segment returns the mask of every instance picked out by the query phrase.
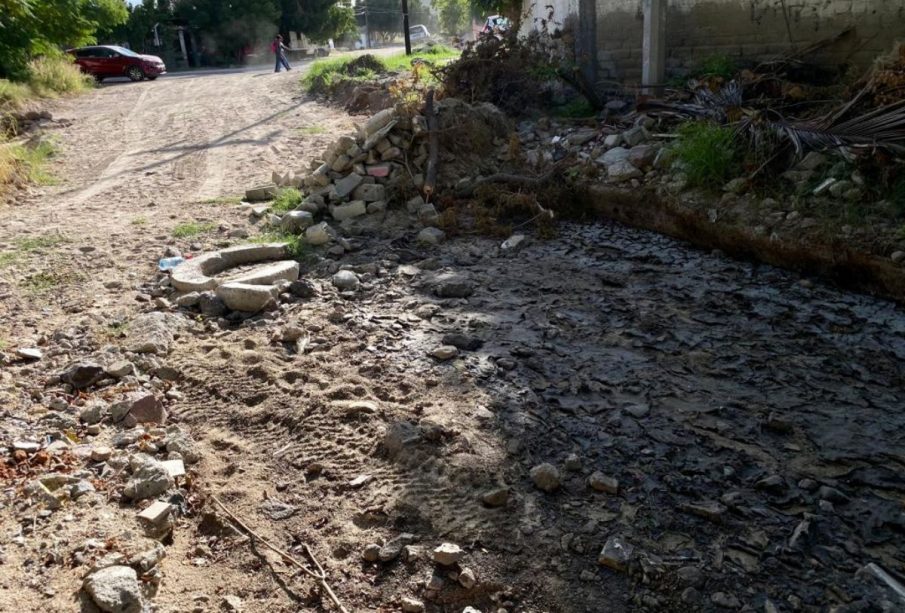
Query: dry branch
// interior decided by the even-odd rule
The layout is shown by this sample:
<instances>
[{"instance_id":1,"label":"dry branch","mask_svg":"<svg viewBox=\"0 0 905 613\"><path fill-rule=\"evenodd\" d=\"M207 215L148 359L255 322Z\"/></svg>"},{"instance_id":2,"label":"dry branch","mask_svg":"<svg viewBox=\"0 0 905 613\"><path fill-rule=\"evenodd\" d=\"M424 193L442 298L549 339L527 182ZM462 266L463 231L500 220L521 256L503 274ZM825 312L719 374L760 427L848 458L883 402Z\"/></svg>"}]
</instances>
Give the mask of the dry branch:
<instances>
[{"instance_id":1,"label":"dry branch","mask_svg":"<svg viewBox=\"0 0 905 613\"><path fill-rule=\"evenodd\" d=\"M212 499L231 520L248 535L276 553L287 562L299 569L309 576L318 581L322 589L326 592L330 599L342 613L350 612L343 606L336 595L327 583L325 571L308 546L304 545L306 553L318 570L317 572L310 569L288 553L273 545L250 528L224 505L215 495L211 495Z\"/></svg>"},{"instance_id":2,"label":"dry branch","mask_svg":"<svg viewBox=\"0 0 905 613\"><path fill-rule=\"evenodd\" d=\"M425 199L429 201L436 187L438 167L439 147L439 129L438 120L434 104L434 97L435 93L434 89L430 89L427 94L426 106L425 111L428 130L428 149L429 153L424 186Z\"/></svg>"}]
</instances>

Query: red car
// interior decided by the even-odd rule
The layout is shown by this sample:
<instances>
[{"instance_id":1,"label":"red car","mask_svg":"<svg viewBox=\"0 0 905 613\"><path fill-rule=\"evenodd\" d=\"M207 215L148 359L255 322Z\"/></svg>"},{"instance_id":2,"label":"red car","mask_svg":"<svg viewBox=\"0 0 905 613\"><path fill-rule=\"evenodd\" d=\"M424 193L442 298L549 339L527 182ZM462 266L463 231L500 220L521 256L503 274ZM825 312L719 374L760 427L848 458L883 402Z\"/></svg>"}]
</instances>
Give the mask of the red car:
<instances>
[{"instance_id":1,"label":"red car","mask_svg":"<svg viewBox=\"0 0 905 613\"><path fill-rule=\"evenodd\" d=\"M92 46L68 50L68 53L75 57L75 61L82 71L93 76L99 81L109 77L127 77L134 81L140 81L144 79L153 80L162 74L166 73L165 63L157 56L141 55L123 47L115 46Z\"/></svg>"}]
</instances>

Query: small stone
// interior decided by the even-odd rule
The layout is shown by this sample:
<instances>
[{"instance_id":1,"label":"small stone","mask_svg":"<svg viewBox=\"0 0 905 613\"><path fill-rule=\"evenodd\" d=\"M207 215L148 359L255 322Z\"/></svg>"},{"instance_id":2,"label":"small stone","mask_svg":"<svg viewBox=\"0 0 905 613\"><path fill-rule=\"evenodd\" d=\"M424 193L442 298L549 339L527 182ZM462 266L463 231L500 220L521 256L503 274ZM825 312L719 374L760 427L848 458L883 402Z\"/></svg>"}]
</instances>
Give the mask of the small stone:
<instances>
[{"instance_id":1,"label":"small stone","mask_svg":"<svg viewBox=\"0 0 905 613\"><path fill-rule=\"evenodd\" d=\"M458 350L455 346L449 345L442 345L431 351L431 356L438 360L445 361L452 359L458 355Z\"/></svg>"},{"instance_id":2,"label":"small stone","mask_svg":"<svg viewBox=\"0 0 905 613\"><path fill-rule=\"evenodd\" d=\"M482 502L489 507L502 507L507 505L510 494L510 490L507 488L498 488L485 492L482 496Z\"/></svg>"},{"instance_id":3,"label":"small stone","mask_svg":"<svg viewBox=\"0 0 905 613\"><path fill-rule=\"evenodd\" d=\"M676 576L682 584L689 586L700 586L704 580L704 576L702 572L698 567L691 566L680 567L676 572Z\"/></svg>"},{"instance_id":4,"label":"small stone","mask_svg":"<svg viewBox=\"0 0 905 613\"><path fill-rule=\"evenodd\" d=\"M377 202L372 202L367 205L367 214L377 214L385 212L387 209L387 201L375 201Z\"/></svg>"},{"instance_id":5,"label":"small stone","mask_svg":"<svg viewBox=\"0 0 905 613\"><path fill-rule=\"evenodd\" d=\"M533 467L530 471L530 475L536 487L548 493L555 491L560 487L560 477L558 469L550 463L544 463Z\"/></svg>"},{"instance_id":6,"label":"small stone","mask_svg":"<svg viewBox=\"0 0 905 613\"><path fill-rule=\"evenodd\" d=\"M141 613L143 605L140 585L136 571L132 568L127 566L111 566L97 571L86 578L83 585L84 589L101 610L110 613Z\"/></svg>"},{"instance_id":7,"label":"small stone","mask_svg":"<svg viewBox=\"0 0 905 613\"><path fill-rule=\"evenodd\" d=\"M172 505L161 501L155 501L148 507L139 513L137 516L140 521L150 525L159 526L165 524L173 509Z\"/></svg>"},{"instance_id":8,"label":"small stone","mask_svg":"<svg viewBox=\"0 0 905 613\"><path fill-rule=\"evenodd\" d=\"M111 457L113 453L113 449L108 446L99 446L91 449L90 459L95 462L105 462Z\"/></svg>"},{"instance_id":9,"label":"small stone","mask_svg":"<svg viewBox=\"0 0 905 613\"><path fill-rule=\"evenodd\" d=\"M404 547L409 544L414 540L414 534L404 533L391 540L381 547L378 554L378 560L385 563L392 561L399 557Z\"/></svg>"},{"instance_id":10,"label":"small stone","mask_svg":"<svg viewBox=\"0 0 905 613\"><path fill-rule=\"evenodd\" d=\"M444 543L433 550L432 555L433 561L442 566L451 566L459 562L463 557L465 552L456 544L448 543Z\"/></svg>"},{"instance_id":11,"label":"small stone","mask_svg":"<svg viewBox=\"0 0 905 613\"><path fill-rule=\"evenodd\" d=\"M334 275L332 279L333 285L341 291L353 291L358 289L359 285L359 278L354 272L347 270L341 270Z\"/></svg>"},{"instance_id":12,"label":"small stone","mask_svg":"<svg viewBox=\"0 0 905 613\"><path fill-rule=\"evenodd\" d=\"M569 471L576 472L580 470L582 465L580 457L576 454L572 453L567 456L564 462L564 468Z\"/></svg>"},{"instance_id":13,"label":"small stone","mask_svg":"<svg viewBox=\"0 0 905 613\"><path fill-rule=\"evenodd\" d=\"M804 157L796 166L797 169L807 171L812 171L816 170L827 162L827 157L819 152L812 151L807 154Z\"/></svg>"},{"instance_id":14,"label":"small stone","mask_svg":"<svg viewBox=\"0 0 905 613\"><path fill-rule=\"evenodd\" d=\"M333 235L333 231L325 221L310 227L305 230L305 239L307 243L316 246L325 244L331 241Z\"/></svg>"},{"instance_id":15,"label":"small stone","mask_svg":"<svg viewBox=\"0 0 905 613\"><path fill-rule=\"evenodd\" d=\"M615 536L608 539L599 555L598 560L599 564L624 573L633 557L635 547L624 541L621 537Z\"/></svg>"},{"instance_id":16,"label":"small stone","mask_svg":"<svg viewBox=\"0 0 905 613\"><path fill-rule=\"evenodd\" d=\"M452 274L447 274L437 279L433 288L434 292L438 297L445 298L465 298L471 296L474 291L473 285L466 279L460 275Z\"/></svg>"},{"instance_id":17,"label":"small stone","mask_svg":"<svg viewBox=\"0 0 905 613\"><path fill-rule=\"evenodd\" d=\"M703 501L696 503L690 503L683 506L683 509L690 513L708 520L715 523L721 522L727 510L727 507L715 501Z\"/></svg>"},{"instance_id":18,"label":"small stone","mask_svg":"<svg viewBox=\"0 0 905 613\"><path fill-rule=\"evenodd\" d=\"M379 559L379 555L381 550L381 546L376 544L368 544L364 549L362 553L362 557L365 561L370 562L377 562Z\"/></svg>"},{"instance_id":19,"label":"small stone","mask_svg":"<svg viewBox=\"0 0 905 613\"><path fill-rule=\"evenodd\" d=\"M604 140L604 145L607 149L611 149L619 146L622 142L622 134L609 134Z\"/></svg>"},{"instance_id":20,"label":"small stone","mask_svg":"<svg viewBox=\"0 0 905 613\"><path fill-rule=\"evenodd\" d=\"M335 191L338 199L342 200L349 196L363 181L364 177L357 174L353 173L335 183Z\"/></svg>"},{"instance_id":21,"label":"small stone","mask_svg":"<svg viewBox=\"0 0 905 613\"><path fill-rule=\"evenodd\" d=\"M783 479L780 475L772 475L756 482L754 488L774 493L780 493L786 489L786 485Z\"/></svg>"},{"instance_id":22,"label":"small stone","mask_svg":"<svg viewBox=\"0 0 905 613\"><path fill-rule=\"evenodd\" d=\"M738 177L730 181L723 186L723 191L728 193L737 194L741 194L747 189L748 183L748 179L744 177Z\"/></svg>"},{"instance_id":23,"label":"small stone","mask_svg":"<svg viewBox=\"0 0 905 613\"><path fill-rule=\"evenodd\" d=\"M629 147L633 147L643 142L647 137L645 129L639 125L622 133L622 137L624 141Z\"/></svg>"},{"instance_id":24,"label":"small stone","mask_svg":"<svg viewBox=\"0 0 905 613\"><path fill-rule=\"evenodd\" d=\"M404 613L422 613L425 607L422 601L413 598L407 597L403 597L401 600L401 608Z\"/></svg>"},{"instance_id":25,"label":"small stone","mask_svg":"<svg viewBox=\"0 0 905 613\"><path fill-rule=\"evenodd\" d=\"M443 242L446 236L445 232L435 227L427 227L420 231L417 236L417 240L419 243L436 246Z\"/></svg>"},{"instance_id":26,"label":"small stone","mask_svg":"<svg viewBox=\"0 0 905 613\"><path fill-rule=\"evenodd\" d=\"M386 200L386 186L374 183L364 183L357 188L353 193L352 197L357 200L360 200L368 203Z\"/></svg>"},{"instance_id":27,"label":"small stone","mask_svg":"<svg viewBox=\"0 0 905 613\"><path fill-rule=\"evenodd\" d=\"M355 478L349 482L349 486L353 488L360 488L374 480L373 479L373 476L365 474L366 475L360 475Z\"/></svg>"},{"instance_id":28,"label":"small stone","mask_svg":"<svg viewBox=\"0 0 905 613\"><path fill-rule=\"evenodd\" d=\"M133 474L127 482L122 494L127 498L135 500L140 500L157 496L164 493L174 484L173 479L164 465L160 462L148 456L137 454L130 461L133 466Z\"/></svg>"},{"instance_id":29,"label":"small stone","mask_svg":"<svg viewBox=\"0 0 905 613\"><path fill-rule=\"evenodd\" d=\"M896 251L891 254L890 258L893 262L899 264L905 262L905 251Z\"/></svg>"},{"instance_id":30,"label":"small stone","mask_svg":"<svg viewBox=\"0 0 905 613\"><path fill-rule=\"evenodd\" d=\"M596 491L617 495L619 486L618 480L613 477L605 475L597 470L589 477L588 482L589 486Z\"/></svg>"},{"instance_id":31,"label":"small stone","mask_svg":"<svg viewBox=\"0 0 905 613\"><path fill-rule=\"evenodd\" d=\"M297 234L301 232L314 224L314 219L312 214L307 211L295 210L287 213L281 218L280 225L283 230L290 233Z\"/></svg>"},{"instance_id":32,"label":"small stone","mask_svg":"<svg viewBox=\"0 0 905 613\"><path fill-rule=\"evenodd\" d=\"M110 364L107 368L107 374L115 378L120 379L133 374L135 369L131 362L124 360L120 360ZM195 293L196 297L199 294Z\"/></svg>"},{"instance_id":33,"label":"small stone","mask_svg":"<svg viewBox=\"0 0 905 613\"><path fill-rule=\"evenodd\" d=\"M317 288L312 282L306 279L301 279L291 282L289 288L289 292L294 296L298 298L307 299L315 297L317 294Z\"/></svg>"},{"instance_id":34,"label":"small stone","mask_svg":"<svg viewBox=\"0 0 905 613\"><path fill-rule=\"evenodd\" d=\"M719 607L729 609L737 609L741 607L741 603L735 595L724 592L717 592L711 595L711 602Z\"/></svg>"},{"instance_id":35,"label":"small stone","mask_svg":"<svg viewBox=\"0 0 905 613\"><path fill-rule=\"evenodd\" d=\"M179 458L174 460L167 460L160 462L166 470L170 477L174 478L185 476L185 470L183 461Z\"/></svg>"},{"instance_id":36,"label":"small stone","mask_svg":"<svg viewBox=\"0 0 905 613\"><path fill-rule=\"evenodd\" d=\"M648 169L653 165L659 151L655 147L648 145L638 145L631 148L627 159L631 164L642 171Z\"/></svg>"},{"instance_id":37,"label":"small stone","mask_svg":"<svg viewBox=\"0 0 905 613\"><path fill-rule=\"evenodd\" d=\"M616 162L608 166L607 170L608 178L613 181L618 182L623 182L635 178L639 178L644 175L641 170L628 161L626 160Z\"/></svg>"},{"instance_id":38,"label":"small stone","mask_svg":"<svg viewBox=\"0 0 905 613\"><path fill-rule=\"evenodd\" d=\"M523 244L526 239L526 236L522 234L514 234L501 244L501 251L506 252L512 252L516 250Z\"/></svg>"},{"instance_id":39,"label":"small stone","mask_svg":"<svg viewBox=\"0 0 905 613\"><path fill-rule=\"evenodd\" d=\"M237 596L233 595L227 595L223 597L223 610L239 613L244 610L244 604L241 598Z\"/></svg>"},{"instance_id":40,"label":"small stone","mask_svg":"<svg viewBox=\"0 0 905 613\"><path fill-rule=\"evenodd\" d=\"M111 419L116 423L121 422L125 427L130 428L141 423L148 423L165 424L167 417L167 412L160 400L153 392L131 392L123 400L112 405L110 409Z\"/></svg>"},{"instance_id":41,"label":"small stone","mask_svg":"<svg viewBox=\"0 0 905 613\"><path fill-rule=\"evenodd\" d=\"M473 571L468 568L466 568L459 574L458 581L462 587L468 590L473 589L477 582L477 579Z\"/></svg>"},{"instance_id":42,"label":"small stone","mask_svg":"<svg viewBox=\"0 0 905 613\"><path fill-rule=\"evenodd\" d=\"M39 360L43 358L43 352L36 348L20 348L15 352L18 356L24 359L31 360Z\"/></svg>"}]
</instances>

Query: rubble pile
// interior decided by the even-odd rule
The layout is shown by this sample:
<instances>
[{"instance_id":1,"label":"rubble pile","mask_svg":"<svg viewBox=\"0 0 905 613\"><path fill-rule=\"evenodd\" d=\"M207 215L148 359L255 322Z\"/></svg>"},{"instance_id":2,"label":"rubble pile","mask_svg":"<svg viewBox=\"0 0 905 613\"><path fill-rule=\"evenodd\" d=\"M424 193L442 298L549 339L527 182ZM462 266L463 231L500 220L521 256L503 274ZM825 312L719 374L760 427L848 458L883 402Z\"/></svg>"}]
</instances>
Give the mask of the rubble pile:
<instances>
[{"instance_id":1,"label":"rubble pile","mask_svg":"<svg viewBox=\"0 0 905 613\"><path fill-rule=\"evenodd\" d=\"M34 585L49 598L55 595L53 568L68 563L82 572L85 597L103 611L143 611L163 577L158 563L166 556L166 543L181 516L189 513L196 496L187 472L203 458L200 447L183 427L169 423L167 407L182 397L176 384L180 373L164 363L173 341L183 327L180 318L154 311L137 317L128 325L132 330L124 342L125 350L111 345L72 361L69 355L84 348L77 329L43 340L40 347L20 350L19 374L40 367L49 372L42 390L32 390L32 406L23 418L8 422L0 435L0 473L5 493L3 504L19 527L8 554L35 568ZM47 556L46 540L54 541L52 556Z\"/></svg>"}]
</instances>

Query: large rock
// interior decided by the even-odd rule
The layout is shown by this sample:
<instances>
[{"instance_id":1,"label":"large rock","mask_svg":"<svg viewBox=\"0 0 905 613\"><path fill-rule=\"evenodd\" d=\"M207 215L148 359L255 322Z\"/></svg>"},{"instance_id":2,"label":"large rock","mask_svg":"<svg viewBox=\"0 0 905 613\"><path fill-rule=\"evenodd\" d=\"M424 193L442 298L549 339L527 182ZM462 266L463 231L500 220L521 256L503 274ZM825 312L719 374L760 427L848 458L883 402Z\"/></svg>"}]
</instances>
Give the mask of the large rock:
<instances>
[{"instance_id":1,"label":"large rock","mask_svg":"<svg viewBox=\"0 0 905 613\"><path fill-rule=\"evenodd\" d=\"M226 305L230 310L252 313L258 312L275 303L279 293L279 287L271 285L255 285L238 282L228 282L217 288L216 294Z\"/></svg>"},{"instance_id":2,"label":"large rock","mask_svg":"<svg viewBox=\"0 0 905 613\"><path fill-rule=\"evenodd\" d=\"M136 571L132 568L127 566L110 566L97 571L86 578L83 585L84 589L100 610L109 613L140 613L143 609L143 605L140 585Z\"/></svg>"},{"instance_id":3,"label":"large rock","mask_svg":"<svg viewBox=\"0 0 905 613\"><path fill-rule=\"evenodd\" d=\"M446 237L445 232L435 227L429 227L421 230L417 236L417 242L428 245L439 245Z\"/></svg>"},{"instance_id":4,"label":"large rock","mask_svg":"<svg viewBox=\"0 0 905 613\"><path fill-rule=\"evenodd\" d=\"M129 459L133 472L130 478L124 487L123 494L126 498L134 500L141 500L161 495L174 485L174 481L166 467L160 462L143 454L136 454Z\"/></svg>"},{"instance_id":5,"label":"large rock","mask_svg":"<svg viewBox=\"0 0 905 613\"><path fill-rule=\"evenodd\" d=\"M177 332L183 325L183 321L178 315L156 311L139 315L129 325L127 329L126 345L129 351L137 353L148 353L163 356L169 355Z\"/></svg>"},{"instance_id":6,"label":"large rock","mask_svg":"<svg viewBox=\"0 0 905 613\"><path fill-rule=\"evenodd\" d=\"M106 374L106 370L100 365L94 362L88 361L80 361L70 365L61 373L60 377L63 382L68 384L77 389L81 389L86 388L101 380Z\"/></svg>"},{"instance_id":7,"label":"large rock","mask_svg":"<svg viewBox=\"0 0 905 613\"><path fill-rule=\"evenodd\" d=\"M433 289L434 293L439 297L444 298L463 298L471 296L474 291L473 285L466 277L453 273L449 273L437 277L434 282Z\"/></svg>"},{"instance_id":8,"label":"large rock","mask_svg":"<svg viewBox=\"0 0 905 613\"><path fill-rule=\"evenodd\" d=\"M607 166L620 162L627 161L631 150L624 147L616 147L609 150L596 161Z\"/></svg>"},{"instance_id":9,"label":"large rock","mask_svg":"<svg viewBox=\"0 0 905 613\"><path fill-rule=\"evenodd\" d=\"M624 160L613 163L607 167L608 177L611 181L622 182L627 181L633 178L639 178L644 174L635 166L627 160Z\"/></svg>"},{"instance_id":10,"label":"large rock","mask_svg":"<svg viewBox=\"0 0 905 613\"><path fill-rule=\"evenodd\" d=\"M550 463L544 463L534 467L530 471L530 475L536 487L548 493L555 491L560 487L560 475L558 469Z\"/></svg>"},{"instance_id":11,"label":"large rock","mask_svg":"<svg viewBox=\"0 0 905 613\"><path fill-rule=\"evenodd\" d=\"M291 211L284 215L281 221L281 228L286 231L297 234L314 224L314 219L312 213L305 211L296 210Z\"/></svg>"},{"instance_id":12,"label":"large rock","mask_svg":"<svg viewBox=\"0 0 905 613\"><path fill-rule=\"evenodd\" d=\"M322 222L306 229L305 234L305 239L308 244L316 246L325 244L331 241L333 236L334 232L326 222Z\"/></svg>"},{"instance_id":13,"label":"large rock","mask_svg":"<svg viewBox=\"0 0 905 613\"><path fill-rule=\"evenodd\" d=\"M464 556L465 552L458 545L450 543L444 543L433 550L432 555L433 561L442 566L451 566L459 562Z\"/></svg>"},{"instance_id":14,"label":"large rock","mask_svg":"<svg viewBox=\"0 0 905 613\"><path fill-rule=\"evenodd\" d=\"M333 285L341 291L353 291L357 289L359 285L359 278L354 272L347 270L341 270L334 275L332 281Z\"/></svg>"},{"instance_id":15,"label":"large rock","mask_svg":"<svg viewBox=\"0 0 905 613\"><path fill-rule=\"evenodd\" d=\"M159 398L153 392L137 391L128 394L124 399L112 405L110 409L110 415L113 422L121 422L124 427L131 428L140 423L148 423L165 424L167 413Z\"/></svg>"}]
</instances>

